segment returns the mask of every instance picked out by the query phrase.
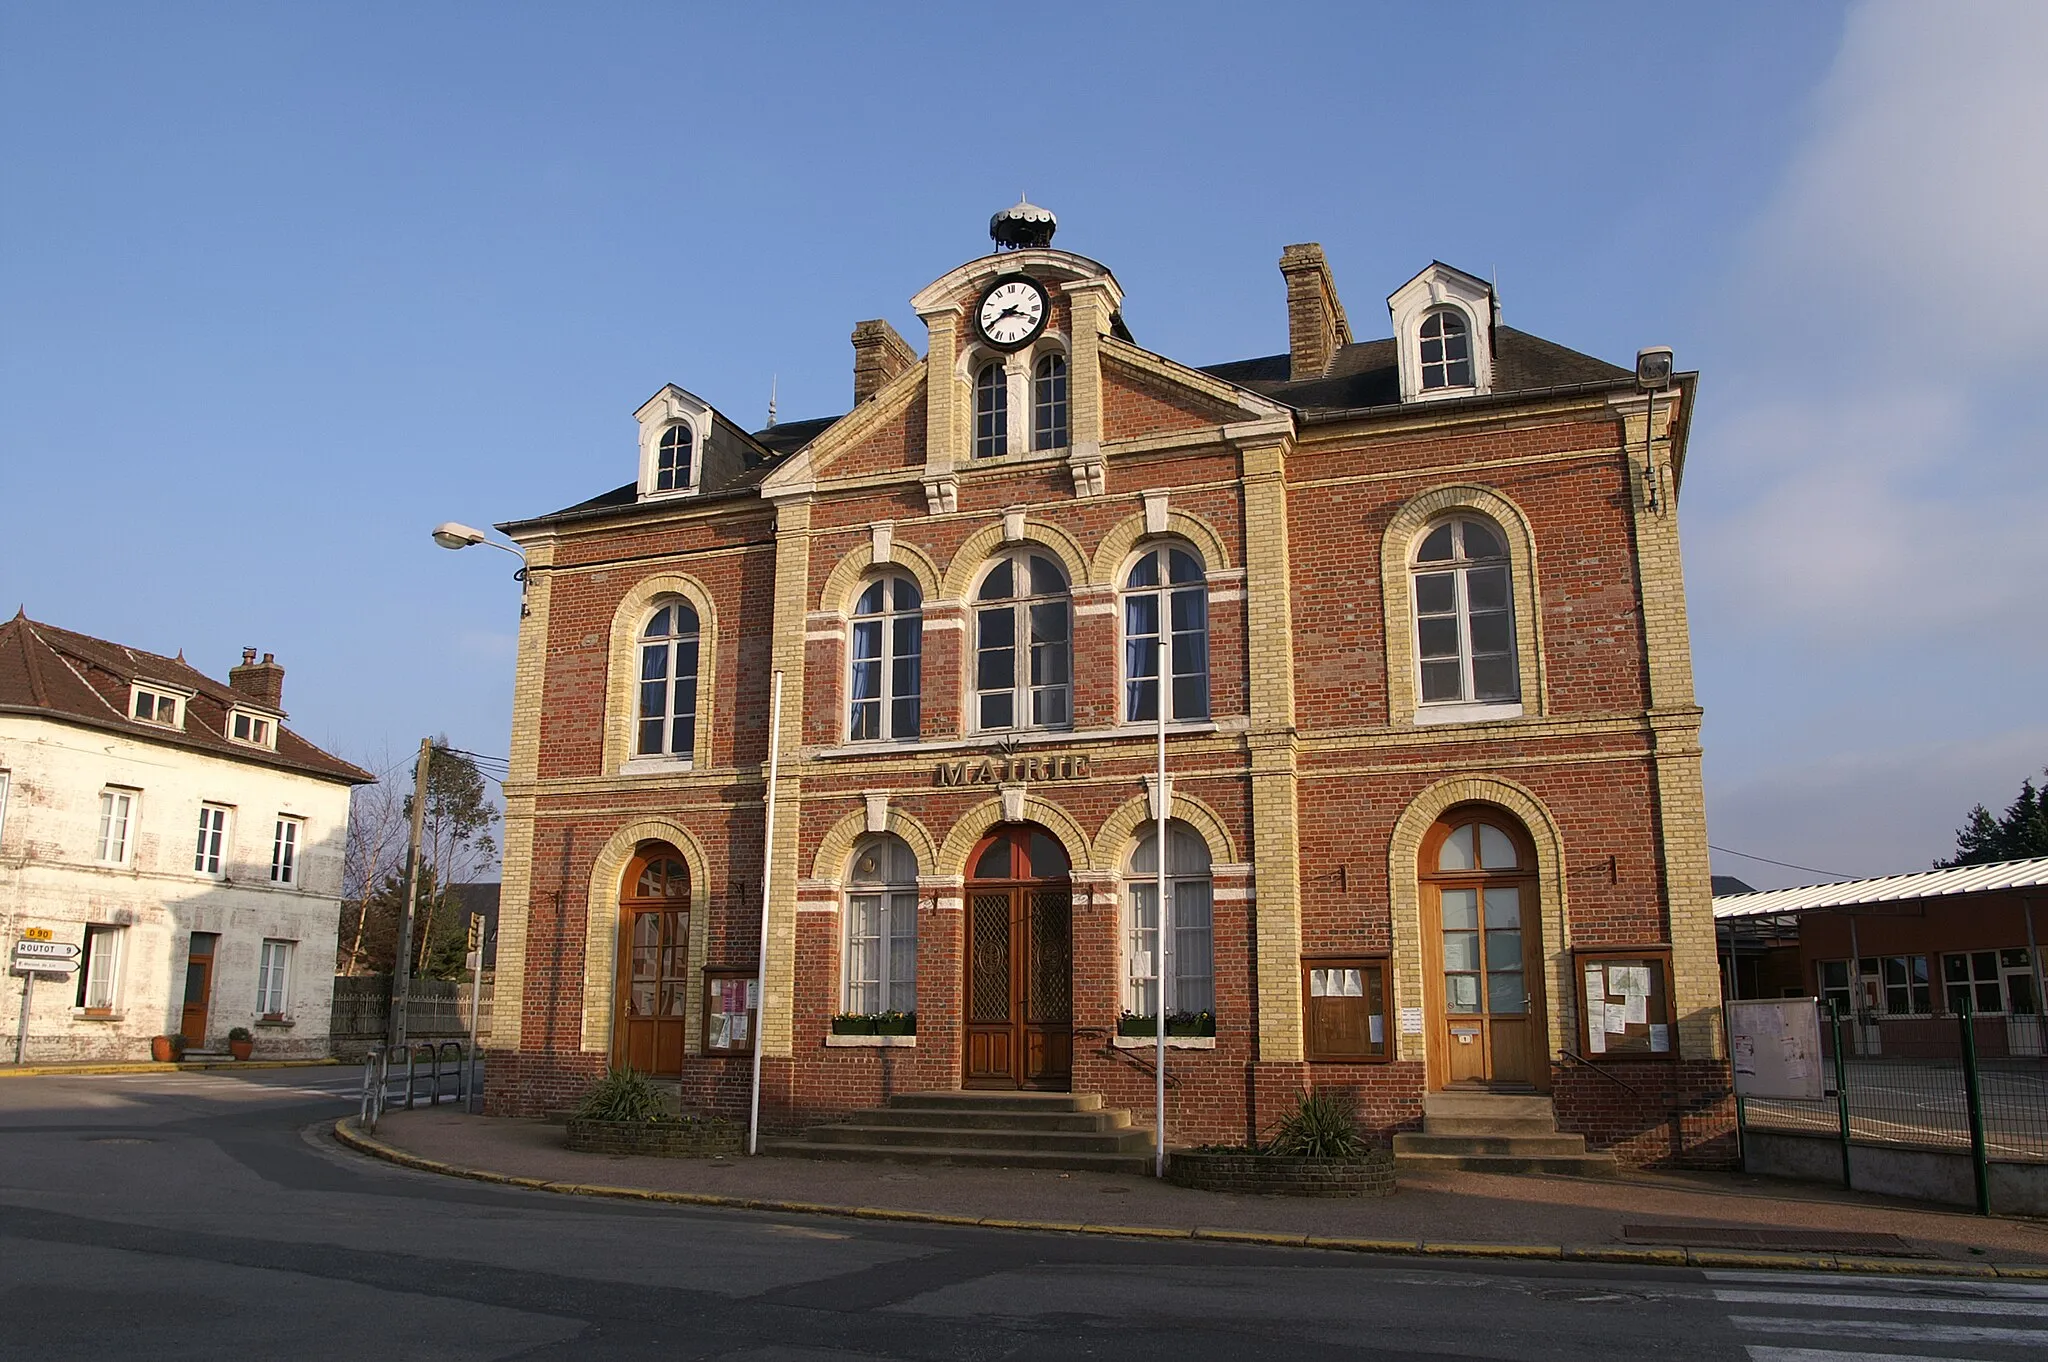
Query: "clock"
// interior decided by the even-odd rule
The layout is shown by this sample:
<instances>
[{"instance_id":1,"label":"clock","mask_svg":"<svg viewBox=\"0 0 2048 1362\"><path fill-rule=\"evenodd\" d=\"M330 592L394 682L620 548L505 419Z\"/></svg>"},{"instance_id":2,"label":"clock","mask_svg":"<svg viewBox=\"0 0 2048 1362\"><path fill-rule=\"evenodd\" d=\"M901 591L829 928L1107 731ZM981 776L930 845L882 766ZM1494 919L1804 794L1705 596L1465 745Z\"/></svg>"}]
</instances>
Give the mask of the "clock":
<instances>
[{"instance_id":1,"label":"clock","mask_svg":"<svg viewBox=\"0 0 2048 1362\"><path fill-rule=\"evenodd\" d=\"M1016 350L1036 339L1044 329L1049 313L1049 301L1043 286L1027 276L1013 275L998 278L982 294L976 309L975 320L978 333L987 344L1004 351Z\"/></svg>"}]
</instances>

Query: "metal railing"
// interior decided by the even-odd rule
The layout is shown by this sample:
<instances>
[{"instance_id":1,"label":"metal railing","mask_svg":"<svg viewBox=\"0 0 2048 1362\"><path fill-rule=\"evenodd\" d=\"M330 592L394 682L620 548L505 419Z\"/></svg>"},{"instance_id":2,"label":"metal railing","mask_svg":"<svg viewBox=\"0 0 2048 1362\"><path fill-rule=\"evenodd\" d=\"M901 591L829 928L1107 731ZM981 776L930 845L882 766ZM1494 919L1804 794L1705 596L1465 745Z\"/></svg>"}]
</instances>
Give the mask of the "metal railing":
<instances>
[{"instance_id":1,"label":"metal railing","mask_svg":"<svg viewBox=\"0 0 2048 1362\"><path fill-rule=\"evenodd\" d=\"M424 1041L404 1046L379 1045L366 1053L361 1090L360 1126L372 1134L385 1111L395 1107L410 1110L420 1103L436 1107L444 1100L469 1102L474 1088L477 1055L463 1041Z\"/></svg>"}]
</instances>

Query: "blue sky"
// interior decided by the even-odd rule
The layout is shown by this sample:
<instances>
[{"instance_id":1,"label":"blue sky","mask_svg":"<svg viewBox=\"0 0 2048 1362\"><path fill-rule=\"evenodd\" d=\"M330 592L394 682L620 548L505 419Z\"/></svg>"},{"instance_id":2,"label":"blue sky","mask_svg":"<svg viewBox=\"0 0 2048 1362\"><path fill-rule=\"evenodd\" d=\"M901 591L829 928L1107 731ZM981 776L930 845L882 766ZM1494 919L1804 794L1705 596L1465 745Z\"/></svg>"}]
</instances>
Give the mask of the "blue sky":
<instances>
[{"instance_id":1,"label":"blue sky","mask_svg":"<svg viewBox=\"0 0 2048 1362\"><path fill-rule=\"evenodd\" d=\"M1683 510L1715 844L1809 866L1866 875L1922 868L1975 800L2001 805L2048 757L2044 716L2044 396L2033 359L2044 327L2048 7L2028 5L1034 6L1029 8L0 5L0 600L38 618L188 658L220 675L246 644L279 654L297 728L380 768L432 729L478 751L505 751L517 598L504 556L436 550L425 531L443 518L481 524L558 508L632 476L635 407L671 380L758 424L773 380L785 420L845 409L853 321L883 315L916 340L908 296L985 245L986 216L1024 191L1062 216L1061 243L1116 269L1139 342L1195 364L1284 349L1280 246L1321 240L1360 334L1385 334L1384 295L1434 257L1498 279L1507 323L1618 362L1657 342L1704 375ZM1717 856L1759 886L1815 877Z\"/></svg>"}]
</instances>

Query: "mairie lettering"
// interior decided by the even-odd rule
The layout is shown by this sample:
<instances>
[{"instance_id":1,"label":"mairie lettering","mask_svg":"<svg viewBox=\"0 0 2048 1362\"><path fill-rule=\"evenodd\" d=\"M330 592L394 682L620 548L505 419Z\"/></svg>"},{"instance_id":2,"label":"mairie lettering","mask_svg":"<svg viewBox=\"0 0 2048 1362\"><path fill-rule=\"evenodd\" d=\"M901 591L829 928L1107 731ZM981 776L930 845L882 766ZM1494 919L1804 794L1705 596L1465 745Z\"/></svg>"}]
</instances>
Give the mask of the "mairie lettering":
<instances>
[{"instance_id":1,"label":"mairie lettering","mask_svg":"<svg viewBox=\"0 0 2048 1362\"><path fill-rule=\"evenodd\" d=\"M1039 782L1087 779L1090 769L1089 757L1083 755L1055 755L970 758L940 763L935 767L935 784L940 787L991 785L1020 782Z\"/></svg>"}]
</instances>

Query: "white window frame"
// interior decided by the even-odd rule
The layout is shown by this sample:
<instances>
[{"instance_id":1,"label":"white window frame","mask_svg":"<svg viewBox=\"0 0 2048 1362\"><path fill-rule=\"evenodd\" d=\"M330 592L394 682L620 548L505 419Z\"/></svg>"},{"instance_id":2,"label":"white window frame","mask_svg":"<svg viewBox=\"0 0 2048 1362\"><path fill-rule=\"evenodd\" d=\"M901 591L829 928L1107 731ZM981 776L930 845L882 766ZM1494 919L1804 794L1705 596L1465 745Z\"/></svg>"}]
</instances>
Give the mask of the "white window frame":
<instances>
[{"instance_id":1,"label":"white window frame","mask_svg":"<svg viewBox=\"0 0 2048 1362\"><path fill-rule=\"evenodd\" d=\"M700 443L694 423L683 420L672 422L664 428L657 440L650 492L654 495L669 495L680 492L686 493L698 487L697 469L700 457ZM671 442L680 442L678 437L688 437L688 447L684 454L683 478L676 478L674 467L664 468L663 464L671 457ZM663 486L663 477L669 478L667 484Z\"/></svg>"},{"instance_id":2,"label":"white window frame","mask_svg":"<svg viewBox=\"0 0 2048 1362\"><path fill-rule=\"evenodd\" d=\"M224 724L224 734L229 740L244 745L275 750L279 723L274 716L236 706L230 709ZM237 733L238 726L246 722L249 730L245 733Z\"/></svg>"},{"instance_id":3,"label":"white window frame","mask_svg":"<svg viewBox=\"0 0 2048 1362\"><path fill-rule=\"evenodd\" d=\"M1475 388L1474 378L1477 363L1474 351L1476 340L1471 318L1463 309L1452 306L1436 306L1423 313L1417 332L1418 368L1422 391L1431 397L1443 392L1470 392ZM1463 339L1465 352L1462 358L1454 359L1449 356L1450 334L1443 334L1446 322L1456 326L1455 334ZM1453 367L1462 364L1464 371L1464 382L1451 382ZM1441 347L1439 358L1431 359L1426 351L1433 341ZM1432 369L1441 371L1443 381L1434 383L1430 381ZM1439 335L1431 338L1427 333L1433 321L1438 323Z\"/></svg>"},{"instance_id":4,"label":"white window frame","mask_svg":"<svg viewBox=\"0 0 2048 1362\"><path fill-rule=\"evenodd\" d=\"M973 712L972 732L1052 731L1071 728L1073 720L1073 651L1074 615L1071 578L1058 558L1040 546L1021 542L993 556L978 575L970 606L971 644L967 651ZM1010 614L1010 685L983 686L981 666L983 654L1001 651L982 644L985 618L1006 612ZM1064 639L1038 642L1033 632L1035 608L1059 604L1064 616ZM1054 683L1033 683L1033 665L1042 647L1048 657L1058 648L1065 679ZM1007 562L1012 575L1012 595L1002 600L983 602L979 596L989 577ZM1034 593L1030 565L1034 559L1042 559L1058 573L1062 584L1059 593ZM984 722L985 702L1007 694L1010 698L1010 722L1004 725ZM1056 703L1060 713L1051 719L1040 716Z\"/></svg>"},{"instance_id":5,"label":"white window frame","mask_svg":"<svg viewBox=\"0 0 2048 1362\"><path fill-rule=\"evenodd\" d=\"M125 955L127 928L119 925L87 924L75 1002L76 1009L90 1016L105 1016L119 1013L121 998L121 973Z\"/></svg>"},{"instance_id":6,"label":"white window frame","mask_svg":"<svg viewBox=\"0 0 2048 1362\"><path fill-rule=\"evenodd\" d=\"M232 849L233 807L226 805L208 802L201 804L195 852L194 873L214 878L224 878Z\"/></svg>"},{"instance_id":7,"label":"white window frame","mask_svg":"<svg viewBox=\"0 0 2048 1362\"><path fill-rule=\"evenodd\" d=\"M638 763L692 763L702 718L702 669L703 655L702 618L694 604L682 596L664 596L651 605L636 632L633 650L632 713L628 760ZM689 706L686 716L678 708L678 652L686 643L690 649ZM671 612L672 631L663 638L653 639L646 635L656 616L666 610ZM643 750L645 725L658 719L661 724L661 744L655 751ZM663 653L663 671L659 678L647 676L648 657L657 649ZM648 713L649 688L659 685L661 698L659 715ZM675 740L676 725L687 717L688 742L679 746ZM679 612L687 612L693 622L686 631L681 628Z\"/></svg>"},{"instance_id":8,"label":"white window frame","mask_svg":"<svg viewBox=\"0 0 2048 1362\"><path fill-rule=\"evenodd\" d=\"M847 738L848 742L913 741L921 736L923 594L920 585L909 574L896 572L876 575L863 586L848 617L847 652ZM856 695L856 673L865 665L877 671L876 694L866 696ZM863 630L872 630L876 654L862 656ZM880 610L861 613L868 597L880 590ZM915 605L899 605L899 591L905 588L916 597ZM863 732L863 709L874 719L870 730ZM910 708L907 715L897 713L905 704Z\"/></svg>"},{"instance_id":9,"label":"white window frame","mask_svg":"<svg viewBox=\"0 0 2048 1362\"><path fill-rule=\"evenodd\" d=\"M1483 717L1511 717L1520 713L1522 701L1518 628L1515 605L1515 565L1505 532L1488 518L1471 512L1459 512L1433 520L1416 537L1409 551L1409 589L1417 724ZM1471 573L1497 570L1502 571L1504 608L1500 612L1507 622L1506 650L1496 655L1505 659L1511 687L1508 695L1481 697L1477 694L1470 594ZM1425 668L1441 658L1426 658L1423 637L1424 620L1451 618L1456 629L1460 691L1456 697L1431 699L1426 696ZM1424 610L1421 596L1424 577L1451 576L1454 600L1450 611ZM1476 523L1493 536L1502 549L1498 555L1475 559L1462 557L1466 523ZM1418 558L1425 542L1445 526L1452 526L1453 558L1425 563Z\"/></svg>"},{"instance_id":10,"label":"white window frame","mask_svg":"<svg viewBox=\"0 0 2048 1362\"><path fill-rule=\"evenodd\" d=\"M661 500L693 496L700 490L713 419L712 408L701 399L671 384L667 385L634 414L639 426L639 471L637 489L639 500ZM661 442L667 433L678 427L688 427L692 435L692 457L687 484L659 488Z\"/></svg>"},{"instance_id":11,"label":"white window frame","mask_svg":"<svg viewBox=\"0 0 2048 1362\"><path fill-rule=\"evenodd\" d=\"M892 1011L908 1013L917 1011L917 890L914 853L896 837L884 834L861 839L850 861L844 913L844 943L840 997L843 1012L864 1015ZM865 856L878 855L896 861L895 876L866 881L857 879L855 870ZM864 911L871 906L873 931L862 931ZM863 956L873 961L872 970L863 967ZM899 873L906 868L912 872L907 879Z\"/></svg>"},{"instance_id":12,"label":"white window frame","mask_svg":"<svg viewBox=\"0 0 2048 1362\"><path fill-rule=\"evenodd\" d=\"M128 716L132 721L173 729L183 729L189 695L154 683L131 683L128 711ZM146 716L138 712L146 697L149 702L150 714ZM162 707L166 702L171 706L171 718L162 718Z\"/></svg>"},{"instance_id":13,"label":"white window frame","mask_svg":"<svg viewBox=\"0 0 2048 1362\"><path fill-rule=\"evenodd\" d=\"M1161 633L1133 633L1133 605L1149 598L1154 602L1155 620L1166 640L1171 702L1168 722L1201 722L1211 718L1209 606L1206 567L1194 548L1178 540L1148 543L1122 570L1118 613L1122 672L1121 700L1125 723L1156 722L1157 711L1142 705L1141 692L1148 687L1156 702L1159 679L1158 652ZM1175 629L1172 608L1177 597L1193 596L1199 603L1200 623L1196 630ZM1183 712L1178 682L1198 677L1201 682L1197 711ZM1158 558L1160 581L1155 584L1132 586L1130 580L1147 558ZM1178 644L1183 638L1193 639L1199 668L1181 671ZM1171 580L1172 560L1177 553L1193 564L1195 577L1177 583ZM1151 659L1151 675L1138 675L1141 654Z\"/></svg>"},{"instance_id":14,"label":"white window frame","mask_svg":"<svg viewBox=\"0 0 2048 1362\"><path fill-rule=\"evenodd\" d=\"M1012 418L1009 386L1009 363L1004 356L993 356L982 360L973 366L970 377L971 457L976 460L1004 458L1012 452ZM993 396L996 410L984 411L983 400L985 395ZM985 385L984 378L992 374L994 379Z\"/></svg>"},{"instance_id":15,"label":"white window frame","mask_svg":"<svg viewBox=\"0 0 2048 1362\"><path fill-rule=\"evenodd\" d=\"M262 1020L279 1021L288 1019L291 997L291 979L295 942L285 939L265 939L261 944L256 1012Z\"/></svg>"},{"instance_id":16,"label":"white window frame","mask_svg":"<svg viewBox=\"0 0 2048 1362\"><path fill-rule=\"evenodd\" d=\"M141 792L133 788L110 786L102 789L100 796L100 815L95 857L101 864L123 866L132 864Z\"/></svg>"},{"instance_id":17,"label":"white window frame","mask_svg":"<svg viewBox=\"0 0 2048 1362\"><path fill-rule=\"evenodd\" d=\"M1033 356L1029 372L1030 412L1029 434L1030 448L1035 453L1055 453L1068 448L1071 441L1071 367L1063 349L1056 346L1042 349ZM1057 397L1048 397L1041 386L1057 382ZM1043 372L1053 363L1059 366L1057 374L1049 375Z\"/></svg>"},{"instance_id":18,"label":"white window frame","mask_svg":"<svg viewBox=\"0 0 2048 1362\"><path fill-rule=\"evenodd\" d=\"M8 798L10 786L10 772L5 769L0 769L0 844L4 844Z\"/></svg>"},{"instance_id":19,"label":"white window frame","mask_svg":"<svg viewBox=\"0 0 2048 1362\"><path fill-rule=\"evenodd\" d=\"M306 821L303 817L280 813L276 820L270 869L270 882L281 887L299 888L303 886Z\"/></svg>"},{"instance_id":20,"label":"white window frame","mask_svg":"<svg viewBox=\"0 0 2048 1362\"><path fill-rule=\"evenodd\" d=\"M1172 972L1164 981L1167 995L1165 1013L1215 1011L1214 914L1213 860L1206 842L1193 827L1177 819L1167 824L1168 849L1167 884L1168 909L1174 925ZM1148 824L1136 839L1126 860L1123 918L1123 966L1122 1011L1141 1017L1158 1015L1148 1007L1154 982L1151 953L1157 949L1158 917L1148 912L1158 884L1155 871L1138 869L1139 857L1156 838L1156 824ZM1197 942L1203 942L1203 972L1192 973L1185 968ZM1204 987L1194 998L1184 997L1194 980L1203 981ZM1207 921L1191 925L1182 918L1198 910ZM1175 853L1198 853L1199 870ZM1141 919L1149 914L1153 921L1148 927Z\"/></svg>"}]
</instances>

